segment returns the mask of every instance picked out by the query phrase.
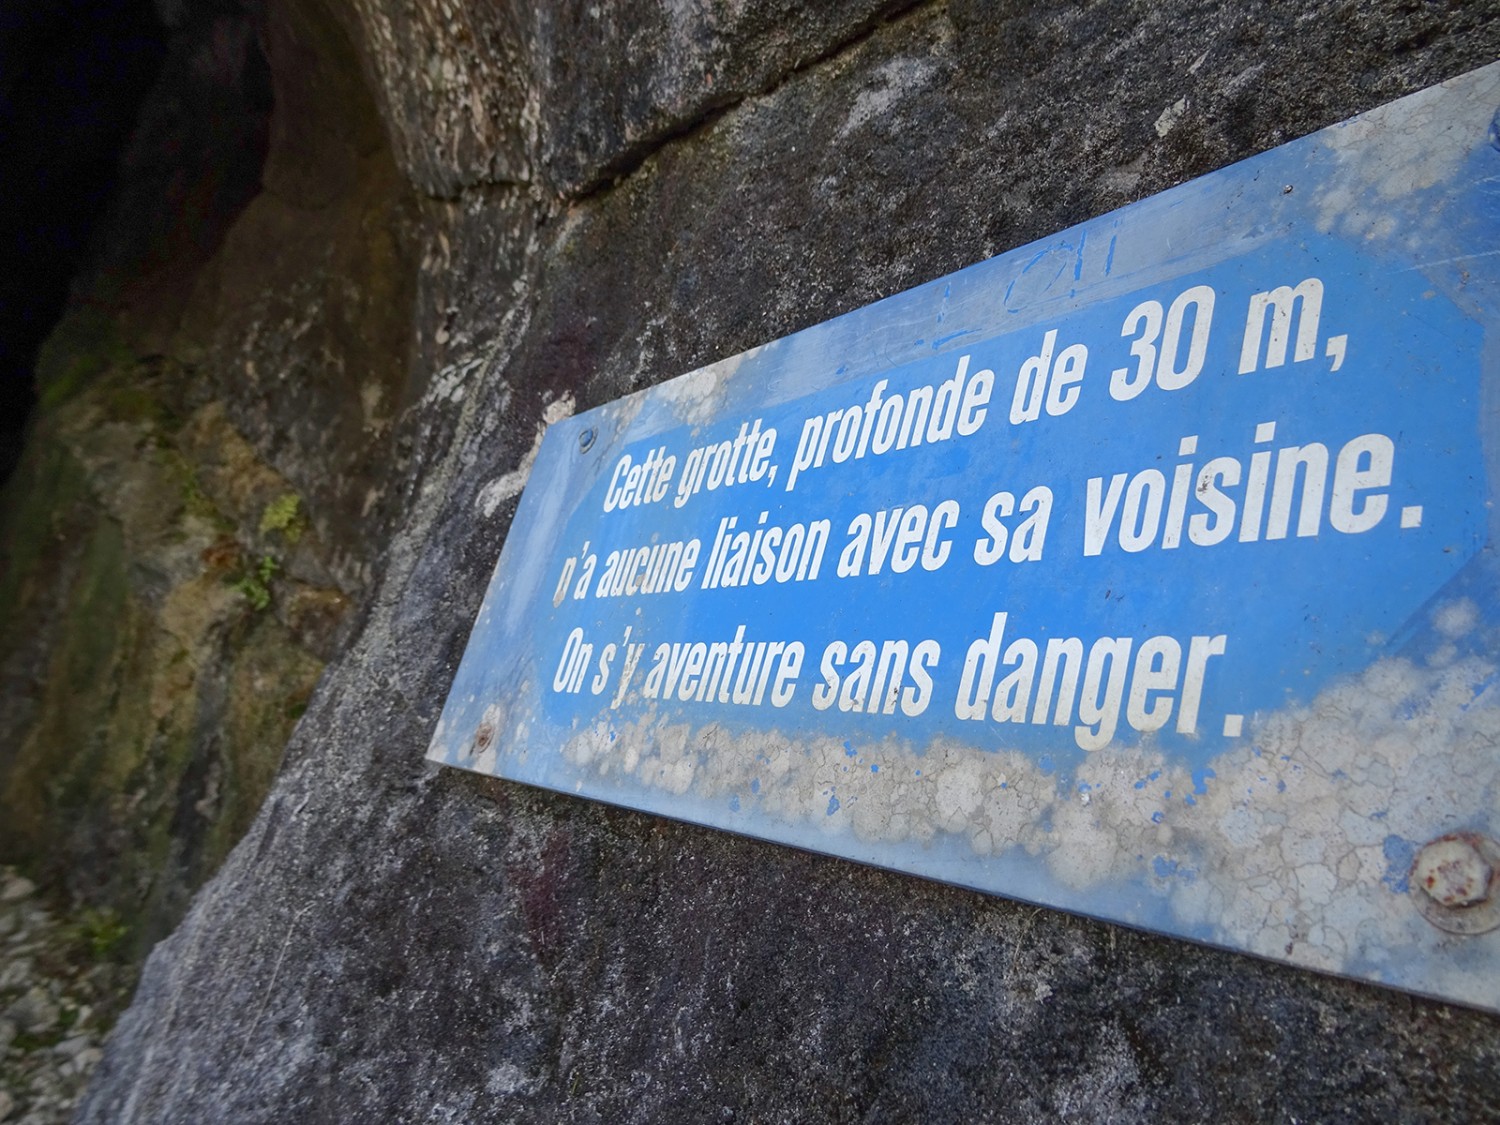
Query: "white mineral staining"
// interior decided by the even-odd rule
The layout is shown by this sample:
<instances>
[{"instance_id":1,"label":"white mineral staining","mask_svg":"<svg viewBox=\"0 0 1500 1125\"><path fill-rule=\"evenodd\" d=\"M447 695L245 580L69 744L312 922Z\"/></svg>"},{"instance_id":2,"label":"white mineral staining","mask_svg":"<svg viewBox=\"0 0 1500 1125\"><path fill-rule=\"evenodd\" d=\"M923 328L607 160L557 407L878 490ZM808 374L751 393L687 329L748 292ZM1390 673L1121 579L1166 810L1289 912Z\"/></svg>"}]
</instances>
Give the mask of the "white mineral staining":
<instances>
[{"instance_id":1,"label":"white mineral staining","mask_svg":"<svg viewBox=\"0 0 1500 1125\"><path fill-rule=\"evenodd\" d=\"M532 445L523 456L517 468L487 483L476 497L476 508L486 518L492 517L501 504L520 495L529 477L538 455L548 427L572 415L576 408L576 400L570 391L546 405L540 422L536 428Z\"/></svg>"},{"instance_id":2,"label":"white mineral staining","mask_svg":"<svg viewBox=\"0 0 1500 1125\"><path fill-rule=\"evenodd\" d=\"M487 361L486 356L477 356L447 365L436 374L424 396L424 405L447 402L452 403L461 402L465 395L470 377L483 369Z\"/></svg>"},{"instance_id":3,"label":"white mineral staining","mask_svg":"<svg viewBox=\"0 0 1500 1125\"><path fill-rule=\"evenodd\" d=\"M1074 892L1137 882L1166 905L1177 926L1256 952L1327 969L1348 968L1352 959L1375 969L1392 951L1431 944L1441 938L1402 898L1412 847L1460 826L1492 823L1500 790L1500 711L1487 684L1498 674L1494 662L1468 656L1437 663L1390 658L1323 690L1309 705L1255 718L1247 734L1201 769L1173 766L1149 743L1087 755L1071 773L1043 769L1045 758L1008 749L978 750L943 737L920 749L892 737L873 743L827 736L794 738L777 731L735 735L717 725L694 729L684 722L657 727L651 714L633 724L597 723L563 748L567 759L601 777L622 777L649 788L714 800L790 825L812 825L871 844L925 843L941 835L964 842L976 858L1021 853L1036 858L1057 883ZM1459 600L1438 606L1432 619L1439 636L1458 640L1479 622L1475 605Z\"/></svg>"},{"instance_id":4,"label":"white mineral staining","mask_svg":"<svg viewBox=\"0 0 1500 1125\"><path fill-rule=\"evenodd\" d=\"M1453 140L1452 130L1481 142L1493 106L1500 97L1500 68L1492 68L1475 77L1457 80L1472 89L1462 98L1451 97L1449 82L1374 110L1323 132L1322 137L1339 162L1337 171L1324 177L1316 198L1316 225L1324 233L1336 230L1351 237L1371 239L1420 238L1417 229L1400 230L1394 222L1389 203L1456 178L1472 146ZM1426 211L1406 224L1442 223L1440 215ZM1459 102L1479 108L1480 118L1454 112Z\"/></svg>"},{"instance_id":5,"label":"white mineral staining","mask_svg":"<svg viewBox=\"0 0 1500 1125\"><path fill-rule=\"evenodd\" d=\"M1177 916L1213 927L1224 939L1242 942L1254 950L1329 968L1339 968L1348 953L1338 935L1359 936L1365 959L1376 960L1384 950L1432 939L1419 918L1390 899L1405 870L1391 871L1383 841L1427 839L1444 825L1489 818L1494 771L1486 756L1465 751L1477 743L1491 745L1500 731L1500 716L1492 706L1473 706L1476 688L1495 671L1488 663L1466 660L1438 670L1388 659L1358 678L1326 689L1308 707L1276 714L1260 724L1253 742L1214 761L1215 779L1193 809L1173 811L1173 823L1194 833L1198 843L1180 858L1203 865L1201 874L1226 896L1230 918Z\"/></svg>"},{"instance_id":6,"label":"white mineral staining","mask_svg":"<svg viewBox=\"0 0 1500 1125\"><path fill-rule=\"evenodd\" d=\"M491 1071L486 1080L486 1093L497 1096L529 1096L534 1094L545 1085L545 1077L523 1069L507 1059Z\"/></svg>"},{"instance_id":7,"label":"white mineral staining","mask_svg":"<svg viewBox=\"0 0 1500 1125\"><path fill-rule=\"evenodd\" d=\"M893 108L932 82L939 72L938 64L930 59L906 57L899 57L888 60L874 71L866 88L858 93L845 120L838 130L837 137L843 138L873 121L889 124Z\"/></svg>"},{"instance_id":8,"label":"white mineral staining","mask_svg":"<svg viewBox=\"0 0 1500 1125\"><path fill-rule=\"evenodd\" d=\"M1433 623L1438 632L1451 639L1458 639L1470 632L1478 622L1478 609L1470 599L1464 598L1443 605L1434 614Z\"/></svg>"},{"instance_id":9,"label":"white mineral staining","mask_svg":"<svg viewBox=\"0 0 1500 1125\"><path fill-rule=\"evenodd\" d=\"M653 393L681 423L695 426L704 425L717 421L724 412L722 404L730 382L742 364L757 354L762 348L754 348L672 379L654 388Z\"/></svg>"},{"instance_id":10,"label":"white mineral staining","mask_svg":"<svg viewBox=\"0 0 1500 1125\"><path fill-rule=\"evenodd\" d=\"M1155 121L1154 128L1159 138L1165 138L1178 123L1185 114L1187 109L1187 98L1180 98L1164 109Z\"/></svg>"}]
</instances>

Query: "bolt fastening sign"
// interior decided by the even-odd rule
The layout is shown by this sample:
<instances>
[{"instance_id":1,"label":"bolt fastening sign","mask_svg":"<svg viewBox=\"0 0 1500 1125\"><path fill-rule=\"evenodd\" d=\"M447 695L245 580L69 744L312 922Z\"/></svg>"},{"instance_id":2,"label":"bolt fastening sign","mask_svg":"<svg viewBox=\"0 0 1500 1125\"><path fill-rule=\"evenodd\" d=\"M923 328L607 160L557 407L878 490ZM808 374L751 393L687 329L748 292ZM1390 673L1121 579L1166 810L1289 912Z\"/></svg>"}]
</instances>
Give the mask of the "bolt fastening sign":
<instances>
[{"instance_id":1,"label":"bolt fastening sign","mask_svg":"<svg viewBox=\"0 0 1500 1125\"><path fill-rule=\"evenodd\" d=\"M1500 1011L1500 932L1490 932L1500 797L1500 578L1494 553L1500 425L1500 65L1449 82L1048 238L551 426L536 459L430 748L438 762Z\"/></svg>"}]
</instances>

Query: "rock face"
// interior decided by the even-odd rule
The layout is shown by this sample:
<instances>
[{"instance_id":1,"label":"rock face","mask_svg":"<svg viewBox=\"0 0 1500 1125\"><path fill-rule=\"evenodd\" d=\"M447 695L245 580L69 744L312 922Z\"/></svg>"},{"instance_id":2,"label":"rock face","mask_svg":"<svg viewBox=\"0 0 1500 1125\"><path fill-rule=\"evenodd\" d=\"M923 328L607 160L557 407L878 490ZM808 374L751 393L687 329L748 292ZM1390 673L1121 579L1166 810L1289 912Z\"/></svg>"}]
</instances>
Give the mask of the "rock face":
<instances>
[{"instance_id":1,"label":"rock face","mask_svg":"<svg viewBox=\"0 0 1500 1125\"><path fill-rule=\"evenodd\" d=\"M179 84L161 89L138 134L134 184L149 184L172 137L197 138L176 183L221 185L188 219L125 179L115 230L43 366L48 409L8 498L1 777L8 833L34 854L62 841L63 866L142 910L160 930L226 852L174 932L153 953L78 1116L83 1121L742 1121L1494 1118L1500 1030L1488 1016L429 766L423 752L514 507L519 470L545 417L592 406L941 274L1492 60L1500 48L1500 11L1490 4L1308 4L1298 10L1164 3L523 4L503 0L269 0L263 11L192 5L172 11ZM258 185L212 156L231 126L268 147ZM235 107L233 113L192 113L199 79Z\"/></svg>"},{"instance_id":2,"label":"rock face","mask_svg":"<svg viewBox=\"0 0 1500 1125\"><path fill-rule=\"evenodd\" d=\"M287 738L335 644L335 630L366 578L376 449L384 447L392 402L405 373L400 354L407 271L390 264L403 228L401 207L388 205L394 166L361 167L360 147L383 154L376 118L356 79L345 97L323 75L358 73L351 51L320 66L287 64L279 103L296 117L266 161L273 74L265 66L294 34L286 21L216 9L184 16L126 157L111 222L61 324L44 347L36 374L42 410L0 510L6 553L0 588L8 612L0 623L0 845L83 897L123 912L142 951L177 923L191 891L213 871L259 809ZM316 160L297 158L298 131L319 121L307 106L338 105L343 134L324 127ZM303 348L290 360L286 343L293 333Z\"/></svg>"}]
</instances>

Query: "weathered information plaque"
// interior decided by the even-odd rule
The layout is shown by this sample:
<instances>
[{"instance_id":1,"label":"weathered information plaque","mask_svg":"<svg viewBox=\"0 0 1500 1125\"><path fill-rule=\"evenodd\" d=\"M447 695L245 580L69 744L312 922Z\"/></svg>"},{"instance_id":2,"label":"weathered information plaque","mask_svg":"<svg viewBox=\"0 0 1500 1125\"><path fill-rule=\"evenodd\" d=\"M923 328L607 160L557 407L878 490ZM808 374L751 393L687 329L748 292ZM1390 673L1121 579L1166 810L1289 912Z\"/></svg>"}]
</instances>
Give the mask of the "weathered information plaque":
<instances>
[{"instance_id":1,"label":"weathered information plaque","mask_svg":"<svg viewBox=\"0 0 1500 1125\"><path fill-rule=\"evenodd\" d=\"M429 752L439 762L1500 1010L1500 851L1500 587L1494 554L1500 402L1500 65L1458 79L1000 257L552 426L544 440Z\"/></svg>"}]
</instances>

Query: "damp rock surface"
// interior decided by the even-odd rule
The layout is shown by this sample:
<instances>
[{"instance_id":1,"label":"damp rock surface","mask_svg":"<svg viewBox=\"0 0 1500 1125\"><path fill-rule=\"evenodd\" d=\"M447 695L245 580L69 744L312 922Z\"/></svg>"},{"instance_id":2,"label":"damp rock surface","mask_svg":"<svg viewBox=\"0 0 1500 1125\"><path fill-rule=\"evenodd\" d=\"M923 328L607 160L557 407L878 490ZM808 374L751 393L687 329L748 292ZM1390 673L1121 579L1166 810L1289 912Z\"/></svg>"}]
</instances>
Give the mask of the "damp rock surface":
<instances>
[{"instance_id":1,"label":"damp rock surface","mask_svg":"<svg viewBox=\"0 0 1500 1125\"><path fill-rule=\"evenodd\" d=\"M545 423L745 350L1492 61L1500 50L1500 10L1488 2L1269 5L936 3L749 6L703 2L554 7L545 15L497 0L269 0L235 36L203 34L205 70L258 43L273 98L261 182L160 286L131 289L146 267L122 250L104 273L116 319L95 368L53 364L63 382L28 471L57 491L51 507L6 525L43 528L25 592L37 627L8 634L0 768L15 787L14 745L38 747L25 792L44 798L33 841L67 820L47 770L74 777L90 831L64 834L76 870L100 873L137 838L159 855L132 875L136 903L172 874L158 943L77 1112L80 1122L626 1122L1496 1120L1500 1024L1476 1012L428 765L422 758ZM37 725L80 719L130 738L44 743ZM54 658L89 711L45 693ZM135 372L152 396L123 395Z\"/></svg>"}]
</instances>

